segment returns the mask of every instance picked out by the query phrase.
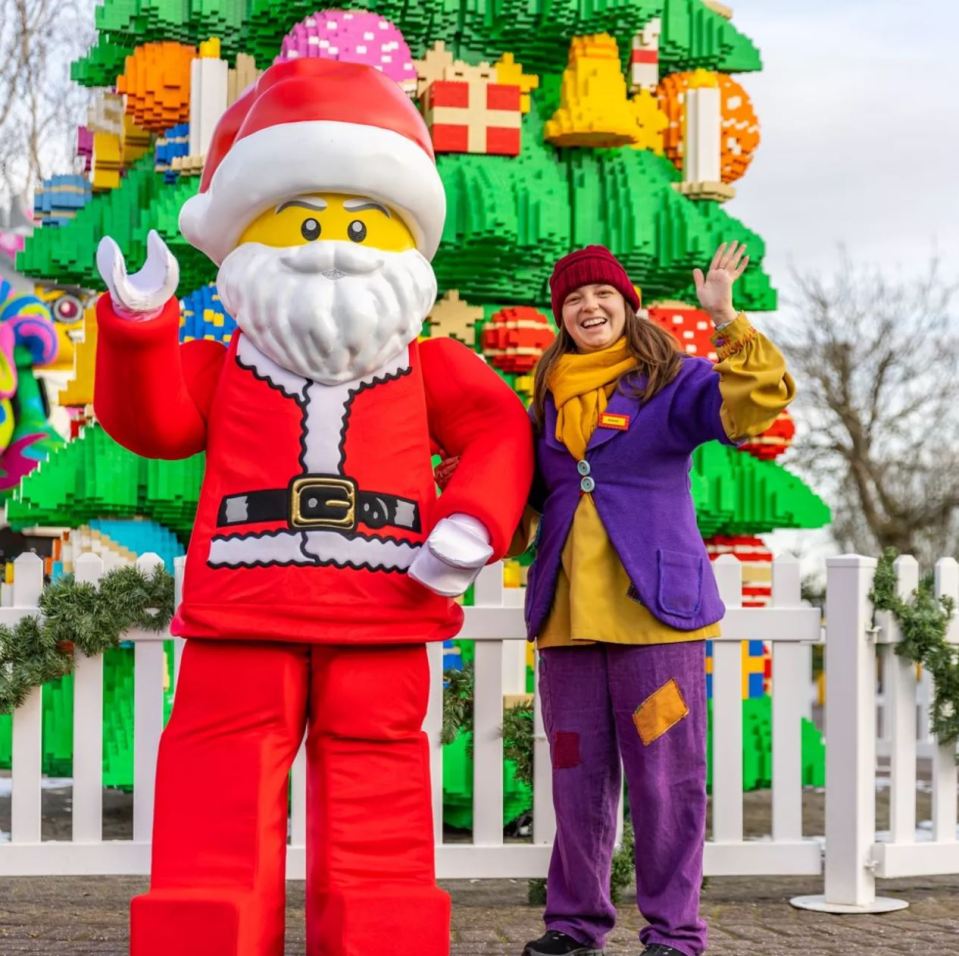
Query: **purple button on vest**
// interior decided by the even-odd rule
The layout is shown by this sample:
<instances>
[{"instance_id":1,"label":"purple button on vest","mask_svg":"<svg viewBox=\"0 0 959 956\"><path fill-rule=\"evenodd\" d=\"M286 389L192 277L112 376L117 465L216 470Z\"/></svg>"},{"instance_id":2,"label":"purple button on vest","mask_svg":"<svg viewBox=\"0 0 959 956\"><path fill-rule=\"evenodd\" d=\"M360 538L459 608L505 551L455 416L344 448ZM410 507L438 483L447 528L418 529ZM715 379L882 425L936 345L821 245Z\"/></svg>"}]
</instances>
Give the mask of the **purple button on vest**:
<instances>
[{"instance_id":1,"label":"purple button on vest","mask_svg":"<svg viewBox=\"0 0 959 956\"><path fill-rule=\"evenodd\" d=\"M696 520L690 485L691 452L699 445L714 438L730 445L720 418L719 376L706 359L685 356L678 376L644 405L619 388L606 408L610 414L631 416L627 430L596 427L586 451L594 503L604 527L642 603L664 624L682 630L694 630L720 620L725 611ZM557 412L551 395L547 396L543 431L536 438L537 484L542 500L531 502L542 512L536 557L529 574L526 601L526 622L530 640L539 633L551 608L563 550L582 491L577 461L555 436ZM645 380L638 376L635 383L642 389Z\"/></svg>"}]
</instances>

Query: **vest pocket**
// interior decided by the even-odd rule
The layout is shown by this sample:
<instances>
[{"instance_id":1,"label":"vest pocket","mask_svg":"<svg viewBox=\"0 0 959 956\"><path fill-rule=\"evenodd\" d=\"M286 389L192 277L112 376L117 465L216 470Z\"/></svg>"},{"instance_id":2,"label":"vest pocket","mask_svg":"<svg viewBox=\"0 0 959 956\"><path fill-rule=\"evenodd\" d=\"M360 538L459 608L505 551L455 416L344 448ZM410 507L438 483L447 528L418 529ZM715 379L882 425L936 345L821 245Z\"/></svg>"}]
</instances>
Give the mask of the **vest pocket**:
<instances>
[{"instance_id":1,"label":"vest pocket","mask_svg":"<svg viewBox=\"0 0 959 956\"><path fill-rule=\"evenodd\" d=\"M699 612L702 600L703 567L704 557L665 549L657 549L658 577L658 602L662 610L677 617L691 618Z\"/></svg>"}]
</instances>

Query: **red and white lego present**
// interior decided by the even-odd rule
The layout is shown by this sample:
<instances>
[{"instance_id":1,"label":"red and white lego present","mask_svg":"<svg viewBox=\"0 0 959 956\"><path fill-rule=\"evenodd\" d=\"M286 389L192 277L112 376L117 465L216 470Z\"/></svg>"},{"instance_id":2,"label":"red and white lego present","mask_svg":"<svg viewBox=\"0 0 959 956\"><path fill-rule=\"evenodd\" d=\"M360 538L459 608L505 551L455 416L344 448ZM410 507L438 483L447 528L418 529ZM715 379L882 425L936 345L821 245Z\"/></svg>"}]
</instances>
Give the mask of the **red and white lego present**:
<instances>
[{"instance_id":1,"label":"red and white lego present","mask_svg":"<svg viewBox=\"0 0 959 956\"><path fill-rule=\"evenodd\" d=\"M424 93L424 114L430 130L435 151L517 156L520 150L521 116L521 90L519 86L492 83L475 80L460 81L435 80Z\"/></svg>"}]
</instances>

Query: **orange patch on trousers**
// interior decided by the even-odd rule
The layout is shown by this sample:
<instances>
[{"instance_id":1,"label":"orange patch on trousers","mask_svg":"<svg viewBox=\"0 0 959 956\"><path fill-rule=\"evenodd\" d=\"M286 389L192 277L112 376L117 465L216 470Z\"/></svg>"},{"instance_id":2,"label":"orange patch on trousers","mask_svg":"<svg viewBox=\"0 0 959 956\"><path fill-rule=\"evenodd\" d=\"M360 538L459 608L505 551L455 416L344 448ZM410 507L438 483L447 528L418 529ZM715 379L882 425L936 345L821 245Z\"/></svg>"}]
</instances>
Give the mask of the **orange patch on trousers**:
<instances>
[{"instance_id":1,"label":"orange patch on trousers","mask_svg":"<svg viewBox=\"0 0 959 956\"><path fill-rule=\"evenodd\" d=\"M688 708L677 683L671 679L645 699L633 713L633 721L643 743L647 746L656 740L688 714Z\"/></svg>"}]
</instances>

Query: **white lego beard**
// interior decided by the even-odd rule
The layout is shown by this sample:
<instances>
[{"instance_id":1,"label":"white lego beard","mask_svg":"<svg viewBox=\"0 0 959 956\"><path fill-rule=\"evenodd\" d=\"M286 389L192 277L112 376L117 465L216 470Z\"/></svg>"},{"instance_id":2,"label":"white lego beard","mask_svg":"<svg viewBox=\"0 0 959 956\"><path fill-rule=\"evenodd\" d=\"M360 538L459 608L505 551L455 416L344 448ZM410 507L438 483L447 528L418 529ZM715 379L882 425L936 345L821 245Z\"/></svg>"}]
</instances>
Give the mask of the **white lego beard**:
<instances>
[{"instance_id":1,"label":"white lego beard","mask_svg":"<svg viewBox=\"0 0 959 956\"><path fill-rule=\"evenodd\" d=\"M436 298L437 284L430 263L416 250L389 252L340 241L325 240L301 246L279 248L256 243L241 243L221 264L216 285L224 305L253 344L281 367L310 380L331 385L355 380L384 366L416 338Z\"/></svg>"}]
</instances>

